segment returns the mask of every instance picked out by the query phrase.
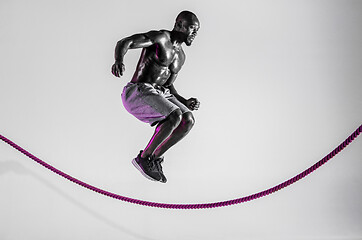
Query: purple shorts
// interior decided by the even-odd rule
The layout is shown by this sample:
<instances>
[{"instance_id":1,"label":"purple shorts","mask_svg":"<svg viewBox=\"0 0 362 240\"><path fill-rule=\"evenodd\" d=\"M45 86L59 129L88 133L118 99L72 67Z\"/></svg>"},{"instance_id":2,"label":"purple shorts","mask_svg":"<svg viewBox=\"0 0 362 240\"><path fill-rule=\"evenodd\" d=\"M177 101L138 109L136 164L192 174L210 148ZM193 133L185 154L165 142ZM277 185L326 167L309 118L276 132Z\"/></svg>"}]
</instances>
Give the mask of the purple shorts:
<instances>
[{"instance_id":1,"label":"purple shorts","mask_svg":"<svg viewBox=\"0 0 362 240\"><path fill-rule=\"evenodd\" d=\"M190 112L188 108L179 101L176 98L173 94L171 94L169 89L161 86L159 88L155 88L152 84L146 83L135 83L129 82L124 88L121 96L123 104L126 110L134 116L141 121L148 123L152 126L165 119L168 115L179 108L183 113Z\"/></svg>"}]
</instances>

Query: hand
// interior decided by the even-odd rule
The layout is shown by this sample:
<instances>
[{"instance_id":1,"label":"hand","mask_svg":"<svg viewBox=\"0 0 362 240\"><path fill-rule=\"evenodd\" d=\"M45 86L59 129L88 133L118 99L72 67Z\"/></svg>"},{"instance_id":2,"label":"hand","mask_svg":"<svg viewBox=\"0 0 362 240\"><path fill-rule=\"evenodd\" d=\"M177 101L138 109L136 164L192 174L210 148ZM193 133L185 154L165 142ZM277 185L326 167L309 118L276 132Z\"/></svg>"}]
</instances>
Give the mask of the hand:
<instances>
[{"instance_id":1,"label":"hand","mask_svg":"<svg viewBox=\"0 0 362 240\"><path fill-rule=\"evenodd\" d=\"M191 110L198 110L199 106L200 106L200 102L195 98L191 98L186 101L186 106Z\"/></svg>"},{"instance_id":2,"label":"hand","mask_svg":"<svg viewBox=\"0 0 362 240\"><path fill-rule=\"evenodd\" d=\"M123 72L125 71L125 67L123 63L119 61L116 61L112 66L112 74L116 76L117 77L123 76Z\"/></svg>"}]
</instances>

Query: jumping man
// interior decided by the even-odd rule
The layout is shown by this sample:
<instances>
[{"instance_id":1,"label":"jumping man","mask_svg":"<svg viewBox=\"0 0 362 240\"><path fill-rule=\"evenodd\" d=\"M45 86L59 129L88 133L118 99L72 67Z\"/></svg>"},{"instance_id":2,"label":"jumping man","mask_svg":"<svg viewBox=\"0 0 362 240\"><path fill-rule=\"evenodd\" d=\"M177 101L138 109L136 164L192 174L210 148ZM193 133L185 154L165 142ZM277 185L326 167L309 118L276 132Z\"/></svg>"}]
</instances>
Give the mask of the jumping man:
<instances>
[{"instance_id":1,"label":"jumping man","mask_svg":"<svg viewBox=\"0 0 362 240\"><path fill-rule=\"evenodd\" d=\"M195 121L191 111L199 109L200 102L195 98L186 99L178 94L174 86L175 80L185 61L185 54L182 48L183 43L190 47L200 27L199 21L194 13L187 11L183 11L177 16L173 31L164 30L152 31L146 33L136 34L118 41L115 50L115 62L112 67L112 73L117 77L122 76L125 69L123 62L124 56L128 49L144 48L143 49L134 74L130 82L125 86L121 95L123 104L127 111L141 121L148 123L152 126L156 126L155 131L147 146L138 155L132 162L137 169L148 179L165 183L167 180L163 173L161 165L163 161L163 155L167 150L186 136L193 126Z\"/></svg>"}]
</instances>

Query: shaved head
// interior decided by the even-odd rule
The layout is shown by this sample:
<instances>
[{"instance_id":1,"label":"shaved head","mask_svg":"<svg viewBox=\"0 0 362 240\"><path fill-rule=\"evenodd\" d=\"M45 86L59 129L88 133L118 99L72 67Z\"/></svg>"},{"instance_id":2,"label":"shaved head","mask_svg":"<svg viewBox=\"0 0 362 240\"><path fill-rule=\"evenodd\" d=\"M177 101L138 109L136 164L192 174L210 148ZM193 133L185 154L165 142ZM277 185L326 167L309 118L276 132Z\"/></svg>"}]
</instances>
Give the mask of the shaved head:
<instances>
[{"instance_id":1,"label":"shaved head","mask_svg":"<svg viewBox=\"0 0 362 240\"><path fill-rule=\"evenodd\" d=\"M176 19L176 23L186 23L191 24L195 23L200 24L198 19L196 15L193 13L189 11L183 11L179 13Z\"/></svg>"}]
</instances>

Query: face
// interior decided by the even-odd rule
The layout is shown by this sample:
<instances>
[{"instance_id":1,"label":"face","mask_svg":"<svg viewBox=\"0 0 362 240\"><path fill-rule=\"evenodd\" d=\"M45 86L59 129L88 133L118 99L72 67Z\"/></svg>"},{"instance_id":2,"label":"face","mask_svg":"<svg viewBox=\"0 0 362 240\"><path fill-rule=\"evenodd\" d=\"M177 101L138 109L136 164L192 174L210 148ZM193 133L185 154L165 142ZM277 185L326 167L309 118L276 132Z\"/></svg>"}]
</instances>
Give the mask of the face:
<instances>
[{"instance_id":1,"label":"face","mask_svg":"<svg viewBox=\"0 0 362 240\"><path fill-rule=\"evenodd\" d=\"M186 36L185 43L187 46L190 46L195 38L200 27L200 26L199 22L193 22L189 24L186 24L185 29L186 30L185 32Z\"/></svg>"}]
</instances>

